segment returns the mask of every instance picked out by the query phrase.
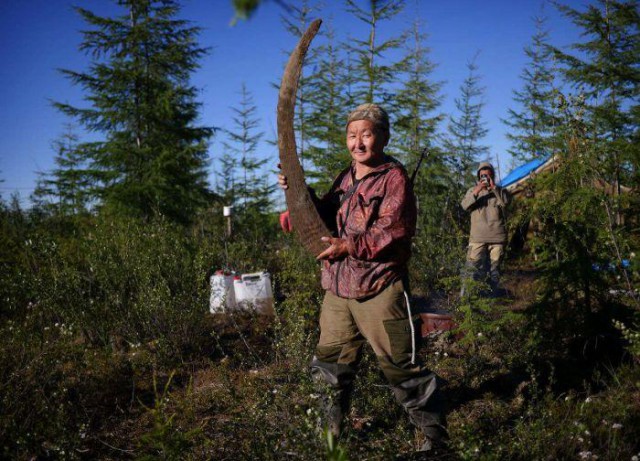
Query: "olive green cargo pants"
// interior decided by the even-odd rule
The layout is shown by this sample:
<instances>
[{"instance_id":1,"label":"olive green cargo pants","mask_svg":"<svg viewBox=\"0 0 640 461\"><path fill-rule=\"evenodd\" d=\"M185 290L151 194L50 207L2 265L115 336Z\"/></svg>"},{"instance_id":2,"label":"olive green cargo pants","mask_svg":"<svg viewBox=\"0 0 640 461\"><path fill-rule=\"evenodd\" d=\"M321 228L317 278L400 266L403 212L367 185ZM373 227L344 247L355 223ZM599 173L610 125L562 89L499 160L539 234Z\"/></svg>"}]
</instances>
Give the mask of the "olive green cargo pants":
<instances>
[{"instance_id":1,"label":"olive green cargo pants","mask_svg":"<svg viewBox=\"0 0 640 461\"><path fill-rule=\"evenodd\" d=\"M429 438L438 439L444 434L443 421L437 391L436 376L424 367L415 356L420 333L419 316L411 317L402 281L397 281L372 298L361 300L340 298L327 291L320 314L320 337L316 349L316 354L311 364L311 372L316 381L329 385L333 398L325 398L323 404L329 427L339 433L340 422L347 409L352 385L364 344L368 342L377 357L380 367L393 390L397 401L405 407L415 425L422 429Z\"/></svg>"}]
</instances>

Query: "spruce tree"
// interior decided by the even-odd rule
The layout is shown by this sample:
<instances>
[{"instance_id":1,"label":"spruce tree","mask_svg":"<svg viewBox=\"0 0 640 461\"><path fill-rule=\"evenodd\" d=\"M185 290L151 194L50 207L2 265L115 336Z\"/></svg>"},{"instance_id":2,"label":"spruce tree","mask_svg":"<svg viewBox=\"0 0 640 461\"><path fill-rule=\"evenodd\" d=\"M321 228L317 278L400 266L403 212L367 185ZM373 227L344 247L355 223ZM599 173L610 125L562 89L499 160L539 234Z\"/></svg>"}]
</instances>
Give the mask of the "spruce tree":
<instances>
[{"instance_id":1,"label":"spruce tree","mask_svg":"<svg viewBox=\"0 0 640 461\"><path fill-rule=\"evenodd\" d=\"M312 128L309 122L309 116L311 97L311 81L314 77L314 73L308 70L314 68L319 51L316 46L310 47L304 60L303 67L298 84L295 109L294 128L296 135L296 145L300 162L303 168L312 167L307 164L307 150L310 142L310 136L309 132ZM289 5L285 14L281 15L281 21L287 31L297 40L302 36L313 19L312 14L320 9L316 4L307 0L303 0L300 6L294 5ZM285 51L288 59L290 50ZM324 34L321 29L320 34Z\"/></svg>"},{"instance_id":2,"label":"spruce tree","mask_svg":"<svg viewBox=\"0 0 640 461\"><path fill-rule=\"evenodd\" d=\"M391 86L397 79L397 75L401 67L401 62L389 62L389 54L399 49L404 41L405 37L401 36L393 38L380 42L378 35L380 23L390 20L403 10L404 2L399 0L368 0L368 8L363 8L358 5L355 0L347 0L347 11L366 24L369 29L369 35L366 40L352 38L347 45L347 52L355 57L353 64L353 77L357 83L353 89L353 94L356 104L367 103L379 103L390 113L395 112L395 96Z\"/></svg>"},{"instance_id":3,"label":"spruce tree","mask_svg":"<svg viewBox=\"0 0 640 461\"><path fill-rule=\"evenodd\" d=\"M237 173L238 162L234 153L230 152L227 143L223 143L223 152L219 159L219 166L215 171L215 191L224 206L233 206L237 203L236 190L236 184L238 180Z\"/></svg>"},{"instance_id":4,"label":"spruce tree","mask_svg":"<svg viewBox=\"0 0 640 461\"><path fill-rule=\"evenodd\" d=\"M587 41L574 44L570 47L575 53L568 53L553 47L555 57L564 65L562 71L565 77L584 98L591 127L590 133L599 143L600 170L604 173L606 181L614 185L618 194L623 183L632 185L638 181L638 159L640 155L640 102L640 6L637 0L616 1L612 0L599 0L582 11L560 5L559 9L579 27Z\"/></svg>"},{"instance_id":5,"label":"spruce tree","mask_svg":"<svg viewBox=\"0 0 640 461\"><path fill-rule=\"evenodd\" d=\"M443 268L454 269L460 256L458 252L460 245L449 218L452 208L457 202L457 190L453 188L449 179L450 173L436 141L438 124L443 120L443 115L437 113L441 101L440 90L443 83L431 80L435 65L430 59L430 49L425 45L426 39L420 23L416 20L407 34L408 39L405 43L406 56L402 62L401 86L397 94L397 116L392 137L393 152L405 165L411 175L415 172L423 150L426 149L426 156L415 176L414 189L418 204L418 217L412 262L416 269L411 271L416 287L432 286L440 277L452 275L452 271L444 271Z\"/></svg>"},{"instance_id":6,"label":"spruce tree","mask_svg":"<svg viewBox=\"0 0 640 461\"><path fill-rule=\"evenodd\" d=\"M533 219L539 223L530 245L536 249L536 265L539 276L537 287L538 299L530 308L531 320L536 329L544 328L545 334L540 337L542 347L551 346L565 357L577 350L584 351L611 333L612 319L635 319L638 311L638 296L634 289L634 275L625 268L624 260L637 248L637 202L632 191L627 197L620 196L620 181L633 178L633 171L637 172L638 151L638 93L640 46L638 1L598 1L581 11L562 6L558 7L582 30L583 41L571 46L572 54L553 47L554 55L563 66L562 73L577 94L560 94L557 100L557 112L561 118L554 135L554 153L559 160L557 170L534 178L535 193L532 200L520 201L526 220ZM626 212L629 220L622 219Z\"/></svg>"},{"instance_id":7,"label":"spruce tree","mask_svg":"<svg viewBox=\"0 0 640 461\"><path fill-rule=\"evenodd\" d=\"M460 88L461 94L459 98L455 99L455 104L459 115L450 117L448 128L448 137L445 143L447 151L455 173L458 186L463 189L474 183L476 163L488 156L489 148L480 142L488 132L482 119L483 99L485 88L481 86L480 79L474 59L467 64L468 74Z\"/></svg>"},{"instance_id":8,"label":"spruce tree","mask_svg":"<svg viewBox=\"0 0 640 461\"><path fill-rule=\"evenodd\" d=\"M441 102L440 91L443 83L429 80L436 66L429 58L430 49L424 43L427 37L421 31L421 24L416 20L407 36L411 39L406 41L406 57L402 60L399 74L402 78L402 85L397 92L396 99L397 111L394 126L394 138L392 144L408 167L416 165L417 157L423 148L433 145L437 127L444 115L435 113Z\"/></svg>"},{"instance_id":9,"label":"spruce tree","mask_svg":"<svg viewBox=\"0 0 640 461\"><path fill-rule=\"evenodd\" d=\"M513 91L514 101L518 104L517 109L508 109L508 119L503 122L513 130L506 135L513 145L509 152L518 162L525 162L550 153L550 142L557 120L554 114L553 102L557 92L555 88L555 71L553 67L553 56L547 40L549 33L546 27L546 17L540 16L535 18L535 25L536 31L532 39L532 43L524 48L528 61L521 73L522 89Z\"/></svg>"},{"instance_id":10,"label":"spruce tree","mask_svg":"<svg viewBox=\"0 0 640 461\"><path fill-rule=\"evenodd\" d=\"M190 26L186 20L176 19L180 8L174 0L119 0L118 4L124 9L123 14L113 18L99 16L84 8L76 8L89 27L79 48L94 58L87 72L62 71L71 81L84 89L89 107L82 108L60 103L55 104L61 111L77 119L85 129L103 134L104 141L81 146L87 153L91 168L100 172L96 191L102 206L120 213L143 217L163 215L180 222L190 222L198 208L203 207L212 196L207 183L207 140L213 133L212 128L196 126L199 106L195 99L197 91L189 82L190 75L198 66L198 60L207 52L195 43L199 28Z\"/></svg>"},{"instance_id":11,"label":"spruce tree","mask_svg":"<svg viewBox=\"0 0 640 461\"><path fill-rule=\"evenodd\" d=\"M256 131L261 122L256 117L257 108L250 92L243 83L241 87L239 105L231 108L234 114L232 119L234 127L226 131L229 141L224 143L226 151L237 160L237 168L239 172L239 176L235 183L235 205L240 206L245 214L251 208L260 210L267 209L270 204L269 194L262 180L264 176L262 169L268 160L264 158L260 159L256 155L259 143L265 133Z\"/></svg>"},{"instance_id":12,"label":"spruce tree","mask_svg":"<svg viewBox=\"0 0 640 461\"><path fill-rule=\"evenodd\" d=\"M339 172L348 165L350 158L345 146L345 120L349 105L347 86L347 77L341 53L341 48L336 39L335 32L330 23L326 22L324 35L328 41L318 47L317 70L309 80L310 88L309 135L311 140L308 155L313 163L313 167L308 167L306 173L311 180L318 193L326 192Z\"/></svg>"},{"instance_id":13,"label":"spruce tree","mask_svg":"<svg viewBox=\"0 0 640 461\"><path fill-rule=\"evenodd\" d=\"M36 207L49 212L65 215L72 215L87 211L93 193L92 188L92 179L94 175L86 166L86 156L79 145L79 138L70 125L64 134L52 144L57 155L54 160L57 167L48 172L40 172L35 189L31 198Z\"/></svg>"}]
</instances>

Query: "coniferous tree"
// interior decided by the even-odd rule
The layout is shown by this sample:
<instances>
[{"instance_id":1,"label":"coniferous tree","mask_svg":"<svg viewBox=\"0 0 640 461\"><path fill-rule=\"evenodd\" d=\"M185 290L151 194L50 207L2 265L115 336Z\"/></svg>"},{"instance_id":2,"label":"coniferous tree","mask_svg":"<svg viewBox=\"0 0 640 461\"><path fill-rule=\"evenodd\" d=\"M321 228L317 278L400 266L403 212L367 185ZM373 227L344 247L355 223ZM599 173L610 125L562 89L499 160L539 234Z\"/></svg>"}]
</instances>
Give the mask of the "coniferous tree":
<instances>
[{"instance_id":1,"label":"coniferous tree","mask_svg":"<svg viewBox=\"0 0 640 461\"><path fill-rule=\"evenodd\" d=\"M423 44L427 37L420 30L420 24L416 20L407 36L411 38L406 43L406 57L401 63L402 86L398 91L396 97L398 110L394 127L394 138L391 143L400 154L400 158L409 166L416 165L416 156L420 154L422 148L433 145L438 123L443 119L443 115L434 113L440 105L441 99L439 94L443 82L435 82L428 80L436 67L429 57L430 49Z\"/></svg>"},{"instance_id":2,"label":"coniferous tree","mask_svg":"<svg viewBox=\"0 0 640 461\"><path fill-rule=\"evenodd\" d=\"M335 177L349 163L349 156L345 147L345 131L344 127L346 113L349 109L349 104L347 88L347 77L340 51L340 47L337 43L334 31L330 24L326 24L324 35L328 41L318 47L317 70L309 80L310 86L309 134L312 141L307 154L313 163L313 168L307 168L307 174L313 181L318 193L327 191Z\"/></svg>"},{"instance_id":3,"label":"coniferous tree","mask_svg":"<svg viewBox=\"0 0 640 461\"><path fill-rule=\"evenodd\" d=\"M178 2L171 0L122 0L117 3L127 11L115 18L101 17L83 8L76 9L90 28L83 33L84 39L80 48L92 56L93 60L87 72L63 70L63 74L85 90L90 107L81 108L61 103L55 103L61 111L76 118L87 130L104 134L104 141L81 146L87 153L92 169L99 170L97 196L104 207L126 214L144 217L163 215L180 222L189 222L198 208L204 206L212 197L207 184L207 140L213 133L212 128L196 126L199 106L195 99L197 91L188 81L206 50L197 46L196 39L199 29L176 17L179 11Z\"/></svg>"},{"instance_id":4,"label":"coniferous tree","mask_svg":"<svg viewBox=\"0 0 640 461\"><path fill-rule=\"evenodd\" d=\"M264 209L268 207L270 203L268 192L260 178L264 176L261 170L268 160L267 158L259 159L256 154L259 142L265 133L256 131L259 125L259 121L256 117L257 108L253 102L252 96L244 83L241 86L239 106L231 108L234 113L233 122L233 128L227 131L229 142L224 143L227 152L236 158L239 171L239 177L236 182L235 193L236 205L240 205L245 213L251 208Z\"/></svg>"},{"instance_id":5,"label":"coniferous tree","mask_svg":"<svg viewBox=\"0 0 640 461\"><path fill-rule=\"evenodd\" d=\"M457 251L461 246L457 240L457 234L452 231L450 217L451 208L457 203L456 191L451 185L448 168L436 141L436 131L444 116L435 112L439 107L441 98L439 93L443 83L430 80L435 67L429 56L430 50L425 44L426 36L421 30L421 24L416 20L407 36L411 39L406 41L406 56L402 62L402 84L397 94L398 111L392 138L394 153L405 165L410 174L416 173L414 185L414 189L418 204L417 234L414 240L414 255L411 263L420 269L412 272L417 286L430 286L441 277L451 275L451 272L443 272L441 268L456 268L455 259L460 257ZM417 174L416 168L424 148L426 155Z\"/></svg>"},{"instance_id":6,"label":"coniferous tree","mask_svg":"<svg viewBox=\"0 0 640 461\"><path fill-rule=\"evenodd\" d=\"M537 157L547 155L550 150L550 140L553 135L553 130L557 123L553 107L554 98L556 94L555 83L555 72L552 61L553 57L548 44L548 31L545 26L547 18L543 16L535 17L536 31L532 39L532 43L524 48L528 61L521 73L522 88L513 92L514 100L518 105L517 109L508 109L508 119L504 121L513 131L507 134L508 139L513 143L509 152L517 161L525 162Z\"/></svg>"},{"instance_id":7,"label":"coniferous tree","mask_svg":"<svg viewBox=\"0 0 640 461\"><path fill-rule=\"evenodd\" d=\"M488 131L482 119L482 110L484 106L484 88L480 83L480 79L474 59L467 64L468 74L460 88L461 96L454 101L459 115L450 117L448 129L448 138L445 143L447 151L455 173L457 183L462 190L474 182L476 163L489 154L489 148L480 143Z\"/></svg>"},{"instance_id":8,"label":"coniferous tree","mask_svg":"<svg viewBox=\"0 0 640 461\"><path fill-rule=\"evenodd\" d=\"M369 29L369 37L365 40L352 38L347 44L347 52L354 57L352 77L356 83L353 88L353 97L356 104L367 103L378 103L385 107L387 111L391 113L395 112L395 96L390 84L397 80L397 74L401 68L401 62L388 62L390 53L400 48L404 40L403 36L392 38L382 42L378 41L379 23L393 19L404 8L404 2L397 0L368 0L368 8L364 8L358 5L355 0L347 0L347 11L366 24Z\"/></svg>"},{"instance_id":9,"label":"coniferous tree","mask_svg":"<svg viewBox=\"0 0 640 461\"><path fill-rule=\"evenodd\" d=\"M305 168L311 165L306 165L307 155L307 150L311 141L309 132L312 128L309 122L309 113L311 100L310 93L312 91L310 82L314 79L314 73L308 70L314 68L318 55L320 52L317 47L310 47L305 57L297 89L294 123L294 130L296 134L296 145L301 165ZM312 14L320 9L317 5L307 0L303 0L300 6L294 5L289 5L286 14L281 15L281 21L287 31L298 40L303 35L313 18ZM286 51L288 57L290 51ZM324 33L321 29L320 34Z\"/></svg>"},{"instance_id":10,"label":"coniferous tree","mask_svg":"<svg viewBox=\"0 0 640 461\"><path fill-rule=\"evenodd\" d=\"M234 206L237 201L236 194L237 172L238 162L235 155L229 151L224 142L223 144L223 152L219 160L219 167L215 172L216 179L215 184L215 191L222 203L226 206Z\"/></svg>"},{"instance_id":11,"label":"coniferous tree","mask_svg":"<svg viewBox=\"0 0 640 461\"><path fill-rule=\"evenodd\" d=\"M555 57L564 65L562 71L565 77L585 98L591 128L590 133L601 144L598 150L605 181L615 185L619 195L622 183L638 182L638 159L640 155L640 70L640 3L636 0L599 0L582 11L559 5L559 9L579 27L588 40L571 46L575 54L566 53L557 48L553 48Z\"/></svg>"},{"instance_id":12,"label":"coniferous tree","mask_svg":"<svg viewBox=\"0 0 640 461\"><path fill-rule=\"evenodd\" d=\"M54 160L57 167L49 172L40 172L36 187L32 195L32 200L36 206L43 210L68 215L76 214L86 211L93 194L92 187L92 172L87 169L85 152L80 149L78 136L70 126L67 130L58 140L53 142L53 147L57 154Z\"/></svg>"}]
</instances>

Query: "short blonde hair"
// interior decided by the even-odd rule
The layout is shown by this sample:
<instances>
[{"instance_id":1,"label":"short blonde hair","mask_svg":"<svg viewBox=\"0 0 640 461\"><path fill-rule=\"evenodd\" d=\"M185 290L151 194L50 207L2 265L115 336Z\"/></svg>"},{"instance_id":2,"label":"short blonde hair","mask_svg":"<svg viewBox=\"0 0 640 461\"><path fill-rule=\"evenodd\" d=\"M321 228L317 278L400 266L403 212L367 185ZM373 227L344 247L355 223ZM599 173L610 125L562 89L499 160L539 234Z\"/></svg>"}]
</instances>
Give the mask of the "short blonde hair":
<instances>
[{"instance_id":1,"label":"short blonde hair","mask_svg":"<svg viewBox=\"0 0 640 461\"><path fill-rule=\"evenodd\" d=\"M361 120L367 120L373 123L377 130L385 136L388 141L390 134L390 128L389 117L386 111L377 104L366 103L368 104L362 104L357 107L348 115L346 127L348 127L351 122Z\"/></svg>"}]
</instances>

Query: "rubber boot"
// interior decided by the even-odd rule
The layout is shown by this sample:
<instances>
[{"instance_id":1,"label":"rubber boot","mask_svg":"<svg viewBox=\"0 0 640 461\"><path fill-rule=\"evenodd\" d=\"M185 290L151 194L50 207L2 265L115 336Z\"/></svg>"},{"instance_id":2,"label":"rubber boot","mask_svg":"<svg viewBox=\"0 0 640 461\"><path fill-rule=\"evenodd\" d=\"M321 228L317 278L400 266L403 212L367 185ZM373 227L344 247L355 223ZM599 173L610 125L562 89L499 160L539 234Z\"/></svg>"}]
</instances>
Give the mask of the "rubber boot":
<instances>
[{"instance_id":1,"label":"rubber boot","mask_svg":"<svg viewBox=\"0 0 640 461\"><path fill-rule=\"evenodd\" d=\"M333 434L334 438L337 439L342 435L344 419L349 410L351 389L333 389L326 386L321 394L321 409L322 413L323 429L326 429Z\"/></svg>"},{"instance_id":2,"label":"rubber boot","mask_svg":"<svg viewBox=\"0 0 640 461\"><path fill-rule=\"evenodd\" d=\"M491 293L492 297L496 297L500 295L500 286L499 288L500 275L499 268L497 263L492 263L489 274L489 284L491 289Z\"/></svg>"},{"instance_id":3,"label":"rubber boot","mask_svg":"<svg viewBox=\"0 0 640 461\"><path fill-rule=\"evenodd\" d=\"M430 373L426 375L410 379L392 387L396 399L405 409L409 415L411 421L424 435L426 439L420 451L430 451L443 444L448 436L444 425L443 406L435 374Z\"/></svg>"},{"instance_id":4,"label":"rubber boot","mask_svg":"<svg viewBox=\"0 0 640 461\"><path fill-rule=\"evenodd\" d=\"M333 434L334 438L338 438L342 433L344 417L348 413L349 409L351 393L355 376L355 371L352 367L342 364L323 362L314 357L311 366L311 374L320 395L321 411L323 428L325 428Z\"/></svg>"},{"instance_id":5,"label":"rubber boot","mask_svg":"<svg viewBox=\"0 0 640 461\"><path fill-rule=\"evenodd\" d=\"M481 260L475 262L467 260L463 266L460 274L461 282L460 299L474 291L474 289L469 290L469 285L471 281L475 282L479 281L481 277L482 269L485 263L484 259L479 259Z\"/></svg>"}]
</instances>

